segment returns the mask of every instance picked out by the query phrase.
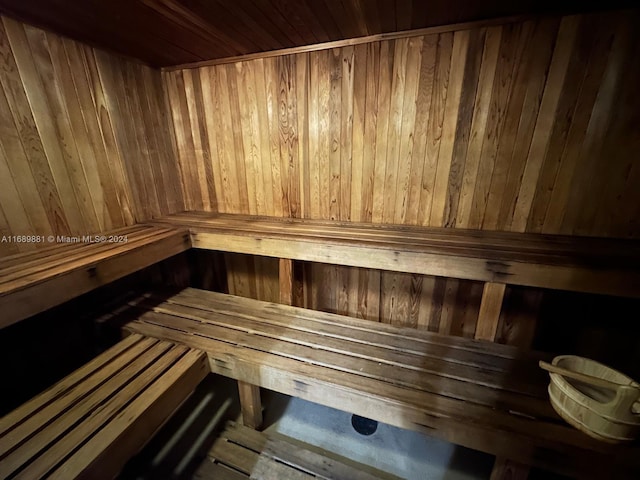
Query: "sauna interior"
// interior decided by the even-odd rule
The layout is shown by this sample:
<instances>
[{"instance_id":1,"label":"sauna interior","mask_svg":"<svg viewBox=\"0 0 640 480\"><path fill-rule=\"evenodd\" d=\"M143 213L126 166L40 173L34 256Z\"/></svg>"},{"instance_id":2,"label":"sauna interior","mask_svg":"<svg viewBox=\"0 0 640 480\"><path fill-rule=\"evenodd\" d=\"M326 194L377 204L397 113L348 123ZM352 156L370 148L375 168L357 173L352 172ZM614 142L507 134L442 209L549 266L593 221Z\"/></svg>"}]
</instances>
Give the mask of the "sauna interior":
<instances>
[{"instance_id":1,"label":"sauna interior","mask_svg":"<svg viewBox=\"0 0 640 480\"><path fill-rule=\"evenodd\" d=\"M351 0L0 0L0 478L295 480L300 479L640 479L640 388L632 379L640 380L640 94L640 12L635 2ZM583 356L619 371L625 380L568 377L539 368L559 355ZM588 399L586 414L552 402L548 384L555 378ZM589 430L594 413L606 426Z\"/></svg>"}]
</instances>

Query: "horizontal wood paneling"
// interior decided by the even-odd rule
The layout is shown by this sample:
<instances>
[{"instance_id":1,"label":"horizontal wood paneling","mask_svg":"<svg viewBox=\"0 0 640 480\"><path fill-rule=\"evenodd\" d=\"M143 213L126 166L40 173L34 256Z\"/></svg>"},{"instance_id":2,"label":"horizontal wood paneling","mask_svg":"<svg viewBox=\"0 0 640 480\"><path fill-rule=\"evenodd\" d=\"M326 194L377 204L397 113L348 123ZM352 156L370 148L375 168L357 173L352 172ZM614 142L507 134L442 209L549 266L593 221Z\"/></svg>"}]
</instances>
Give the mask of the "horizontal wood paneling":
<instances>
[{"instance_id":1,"label":"horizontal wood paneling","mask_svg":"<svg viewBox=\"0 0 640 480\"><path fill-rule=\"evenodd\" d=\"M157 71L7 18L3 17L0 23L0 179L0 231L2 235L82 235L111 229L183 209L182 185L174 181L178 176L161 79ZM14 253L40 246L35 244L9 242L0 244L0 254Z\"/></svg>"},{"instance_id":2,"label":"horizontal wood paneling","mask_svg":"<svg viewBox=\"0 0 640 480\"><path fill-rule=\"evenodd\" d=\"M169 97L188 209L263 215L468 228L621 237L640 237L640 165L635 159L640 142L637 126L640 101L634 90L640 82L640 70L633 54L638 44L637 12L548 18L257 60L162 73ZM307 268L306 304L319 309L473 336L475 324L452 325L449 308L466 310L472 319L479 305L479 286L466 282L314 265ZM497 337L526 344L534 333L503 321ZM536 308L540 299L507 291L507 301Z\"/></svg>"}]
</instances>

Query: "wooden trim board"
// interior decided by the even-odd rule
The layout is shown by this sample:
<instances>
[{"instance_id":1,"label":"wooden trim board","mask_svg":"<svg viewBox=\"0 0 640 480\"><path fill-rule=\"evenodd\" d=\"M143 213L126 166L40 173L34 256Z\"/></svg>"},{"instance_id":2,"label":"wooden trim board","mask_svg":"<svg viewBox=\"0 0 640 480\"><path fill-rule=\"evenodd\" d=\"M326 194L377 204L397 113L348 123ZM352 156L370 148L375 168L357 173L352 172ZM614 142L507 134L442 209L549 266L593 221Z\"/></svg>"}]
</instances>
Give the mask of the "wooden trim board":
<instances>
[{"instance_id":1,"label":"wooden trim board","mask_svg":"<svg viewBox=\"0 0 640 480\"><path fill-rule=\"evenodd\" d=\"M351 46L374 42L391 40L463 30L474 28L521 22L532 17L527 15L520 15L493 19L489 19L408 30L396 32L391 32L315 44L268 51L235 56L176 65L162 68L161 71L171 71L198 68L208 66L227 64L264 58L270 58L280 56Z\"/></svg>"}]
</instances>

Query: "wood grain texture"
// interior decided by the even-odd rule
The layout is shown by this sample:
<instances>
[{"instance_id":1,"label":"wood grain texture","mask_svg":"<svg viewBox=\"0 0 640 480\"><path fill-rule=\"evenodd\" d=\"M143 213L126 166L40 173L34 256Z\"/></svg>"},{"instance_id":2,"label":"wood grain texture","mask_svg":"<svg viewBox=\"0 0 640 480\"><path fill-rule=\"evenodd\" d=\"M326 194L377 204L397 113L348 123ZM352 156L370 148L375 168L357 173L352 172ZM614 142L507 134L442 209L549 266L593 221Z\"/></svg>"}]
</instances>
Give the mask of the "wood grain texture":
<instances>
[{"instance_id":1,"label":"wood grain texture","mask_svg":"<svg viewBox=\"0 0 640 480\"><path fill-rule=\"evenodd\" d=\"M297 275L291 276L292 266L308 262L302 277L306 292L295 296L305 301L294 303L322 311L341 314L357 312L351 316L408 327L529 347L536 333L536 322L540 309L542 289L574 290L598 294L637 297L639 246L637 240L626 240L410 226L379 225L364 223L248 216L236 214L214 214L203 212L184 212L156 220L159 225L189 228L194 248L230 252L227 257L241 263L227 263L230 284L239 295L288 303ZM280 262L280 291L288 294L280 297L273 290L273 270ZM508 308L502 309L506 282L510 284ZM258 273L257 266L270 264L270 269Z\"/></svg>"},{"instance_id":2,"label":"wood grain texture","mask_svg":"<svg viewBox=\"0 0 640 480\"><path fill-rule=\"evenodd\" d=\"M0 324L2 328L49 309L83 294L190 249L191 244L187 230L165 229L147 225L111 230L105 237L106 241L91 241L76 237L69 243L62 243L30 252L11 255L0 260L0 307L3 312Z\"/></svg>"},{"instance_id":3,"label":"wood grain texture","mask_svg":"<svg viewBox=\"0 0 640 480\"><path fill-rule=\"evenodd\" d=\"M633 12L538 19L498 26L371 43L367 45L163 73L174 125L179 144L180 163L186 190L193 195L185 207L192 210L210 201L209 211L403 224L626 237L639 235L633 207L606 218L595 211L578 214L592 189L610 199L622 180L610 181L603 168L602 145L624 144L633 115L629 107L614 119L610 112L615 99L622 98L638 78L630 56L638 34L631 28L638 15ZM200 176L219 169L224 161L221 183L233 177L239 180L220 190L208 188ZM230 95L231 108L216 116L217 96ZM588 150L585 166L603 175L592 175L581 170L581 159ZM208 121L204 122L190 114L192 103ZM227 84L199 81L195 78L222 78ZM612 154L626 158L620 149L611 149ZM207 136L208 142L189 140Z\"/></svg>"},{"instance_id":4,"label":"wood grain texture","mask_svg":"<svg viewBox=\"0 0 640 480\"><path fill-rule=\"evenodd\" d=\"M502 283L487 282L484 286L482 298L480 307L476 332L474 338L480 340L495 341L497 331L505 292L506 285Z\"/></svg>"},{"instance_id":5,"label":"wood grain texture","mask_svg":"<svg viewBox=\"0 0 640 480\"><path fill-rule=\"evenodd\" d=\"M238 381L238 388L243 420L243 425L252 429L257 430L261 428L263 420L262 409L262 405L259 387L242 381Z\"/></svg>"},{"instance_id":6,"label":"wood grain texture","mask_svg":"<svg viewBox=\"0 0 640 480\"><path fill-rule=\"evenodd\" d=\"M153 435L188 396L209 371L204 353L183 346L135 335L131 335L122 341L2 418L0 424L1 453L0 472L4 477L23 478L113 478L124 465Z\"/></svg>"},{"instance_id":7,"label":"wood grain texture","mask_svg":"<svg viewBox=\"0 0 640 480\"><path fill-rule=\"evenodd\" d=\"M522 0L518 2L495 0L490 3L474 2L467 0L433 0L426 6L424 0L337 1L333 0L257 0L234 2L223 1L129 0L66 2L59 0L0 0L0 11L21 20L115 52L137 58L154 66L167 66L217 59L234 59L240 55L258 55L285 49L312 49L323 43L368 41L406 34L408 30L426 28L450 29L450 25L462 22L480 21L486 23L501 17L538 14L579 12L635 6L628 0L614 0L602 5L566 4L547 0Z\"/></svg>"},{"instance_id":8,"label":"wood grain texture","mask_svg":"<svg viewBox=\"0 0 640 480\"><path fill-rule=\"evenodd\" d=\"M632 126L637 119L632 85L640 83L640 73L632 58L631 45L637 45L637 11L547 18L385 41L321 51L198 68L193 75L225 79L205 94L183 80L193 74L185 69L163 73L177 139L200 135L201 126L178 108L192 99L204 108L209 143L227 147L200 155L192 142L179 143L180 166L189 209L199 207L207 196L197 175L189 173L205 158L221 171L223 190L210 197L211 211L318 219L335 219L368 222L616 237L640 237L639 210L631 200L640 187L630 145L638 138ZM363 270L305 265L308 304L367 318L425 326L433 314L448 315L446 305L419 307L417 316L411 313L411 305L422 304L420 288L433 288L433 278L410 279ZM466 309L456 301L478 286L464 282L443 284L441 300L452 299L455 309ZM402 296L415 299L401 302L403 315L388 316ZM230 109L219 111L215 100L221 88L220 102L234 104ZM596 192L607 201L603 205L588 192ZM232 75L238 88L223 83ZM479 307L476 293L471 310Z\"/></svg>"},{"instance_id":9,"label":"wood grain texture","mask_svg":"<svg viewBox=\"0 0 640 480\"><path fill-rule=\"evenodd\" d=\"M175 181L178 175L171 139L174 131L170 126L160 74L149 68L2 16L0 23L0 172L3 184L0 195L3 235L86 235L132 224L184 208L182 184ZM36 244L12 242L13 253L48 245L47 240ZM0 254L10 253L4 244Z\"/></svg>"},{"instance_id":10,"label":"wood grain texture","mask_svg":"<svg viewBox=\"0 0 640 480\"><path fill-rule=\"evenodd\" d=\"M508 346L371 323L364 320L193 289L186 289L163 301L154 295L141 303L129 304L143 314L125 327L131 331L184 343L207 352L213 372L405 428L428 432L458 444L569 474L584 475L613 453L611 446L584 436L559 420L547 400L547 377L537 366L537 360L545 355ZM617 460L637 465L637 448L616 446Z\"/></svg>"},{"instance_id":11,"label":"wood grain texture","mask_svg":"<svg viewBox=\"0 0 640 480\"><path fill-rule=\"evenodd\" d=\"M247 480L251 478L257 480L312 480L318 478L361 480L400 480L396 476L353 461L317 447L274 433L257 432L234 422L228 422L215 441L208 454L196 471L193 478L201 480Z\"/></svg>"}]
</instances>

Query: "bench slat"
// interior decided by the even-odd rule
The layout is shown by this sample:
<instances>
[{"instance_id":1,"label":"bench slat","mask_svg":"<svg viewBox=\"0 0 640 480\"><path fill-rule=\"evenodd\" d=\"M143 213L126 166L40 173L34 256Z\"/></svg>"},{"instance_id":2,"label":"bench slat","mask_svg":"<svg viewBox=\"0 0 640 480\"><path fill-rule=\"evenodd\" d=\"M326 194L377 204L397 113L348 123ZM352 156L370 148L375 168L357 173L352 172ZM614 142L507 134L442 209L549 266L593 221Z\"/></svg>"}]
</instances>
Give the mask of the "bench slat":
<instances>
[{"instance_id":1,"label":"bench slat","mask_svg":"<svg viewBox=\"0 0 640 480\"><path fill-rule=\"evenodd\" d=\"M419 353L425 349L427 345L439 345L453 351L455 355L478 354L483 357L490 356L492 363L508 360L507 365L513 365L513 361L536 361L542 358L538 352L526 352L513 346L496 344L460 337L440 334L410 327L403 327L352 317L298 307L262 301L238 296L212 292L191 288L186 288L172 295L156 294L151 296L172 303L180 303L182 299L197 302L200 306L204 302L205 308L222 310L228 305L234 313L245 314L259 307L260 315L264 315L268 318L292 316L297 319L325 325L329 328L336 327L348 332L349 336L355 339L367 334L374 335L377 341L387 345L398 341L408 346L408 351L414 349ZM473 359L467 360L473 365ZM466 359L461 363L467 363Z\"/></svg>"},{"instance_id":2,"label":"bench slat","mask_svg":"<svg viewBox=\"0 0 640 480\"><path fill-rule=\"evenodd\" d=\"M231 469L218 464L213 463L207 460L204 462L194 474L194 479L199 480L248 480L248 476Z\"/></svg>"},{"instance_id":3,"label":"bench slat","mask_svg":"<svg viewBox=\"0 0 640 480\"><path fill-rule=\"evenodd\" d=\"M216 440L209 452L209 456L231 467L236 469L245 474L250 475L259 457L259 453L247 449L228 441L222 437Z\"/></svg>"},{"instance_id":4,"label":"bench slat","mask_svg":"<svg viewBox=\"0 0 640 480\"><path fill-rule=\"evenodd\" d=\"M164 229L160 231L154 229L146 232L141 235L134 237L125 243L100 243L90 244L90 248L84 249L79 251L72 247L58 258L51 259L47 257L36 265L29 268L21 268L3 277L0 283L0 294L17 290L26 285L32 285L39 281L59 275L87 264L97 263L107 258L114 257L138 249L143 248L147 245L163 240L174 235L174 231Z\"/></svg>"},{"instance_id":5,"label":"bench slat","mask_svg":"<svg viewBox=\"0 0 640 480\"><path fill-rule=\"evenodd\" d=\"M45 247L39 248L31 252L14 254L0 259L0 271L12 271L16 267L20 268L24 266L29 266L43 259L47 259L55 257L66 256L70 250L76 250L81 251L87 248L91 248L92 244L85 243L72 245L64 243L58 243ZM118 235L132 235L154 227L147 225L135 225L121 228L110 231L109 234Z\"/></svg>"},{"instance_id":6,"label":"bench slat","mask_svg":"<svg viewBox=\"0 0 640 480\"><path fill-rule=\"evenodd\" d=\"M357 480L400 480L396 476L339 456L333 453L276 433L259 432L234 422L228 422L224 431L219 435L206 459L197 470L194 477L203 480L216 480L229 478L238 479L261 479L288 480L300 478L309 479Z\"/></svg>"},{"instance_id":7,"label":"bench slat","mask_svg":"<svg viewBox=\"0 0 640 480\"><path fill-rule=\"evenodd\" d=\"M93 390L101 385L124 368L150 348L157 344L158 340L151 338L146 338L116 357L90 376L63 393L54 402L50 403L40 410L35 412L15 428L3 435L0 447L0 459L23 442L35 434L50 421L74 406Z\"/></svg>"},{"instance_id":8,"label":"bench slat","mask_svg":"<svg viewBox=\"0 0 640 480\"><path fill-rule=\"evenodd\" d=\"M391 383L344 372L337 372L333 368L262 351L258 348L239 347L235 344L198 334L168 328L164 326L137 320L127 325L132 331L184 343L208 352L213 362L215 358L225 358L229 355L256 365L278 367L278 370L292 374L307 373L309 378L340 385L350 389L356 389L361 397L363 393L386 399L395 399L402 405L412 405L418 408L428 407L433 415L444 418L454 416L459 419L465 418L481 424L492 425L502 425L521 422L521 418L478 405L434 394L401 387ZM229 364L226 368L223 361L219 366L228 373L236 374ZM559 424L560 431L572 436L572 430ZM260 380L252 378L246 382L260 384ZM545 437L553 437L549 432L543 432ZM581 438L576 431L576 437ZM537 422L524 422L533 424ZM217 357L220 353L224 356Z\"/></svg>"},{"instance_id":9,"label":"bench slat","mask_svg":"<svg viewBox=\"0 0 640 480\"><path fill-rule=\"evenodd\" d=\"M403 428L417 430L459 445L497 455L504 455L514 460L571 475L588 472L593 466L607 462L615 452L616 457L632 463L637 456L637 449L621 447L615 450L572 429L568 426L535 421L515 415L502 414L487 408L478 411L463 402L417 392L369 379L362 379L353 375L336 375L335 371L274 355L241 348L222 342L148 324L143 325L135 322L131 326L132 330L188 344L209 352L210 371L286 394L371 418Z\"/></svg>"},{"instance_id":10,"label":"bench slat","mask_svg":"<svg viewBox=\"0 0 640 480\"><path fill-rule=\"evenodd\" d=\"M258 453L262 451L268 439L264 433L231 421L227 423L227 427L221 435L232 442L254 451Z\"/></svg>"},{"instance_id":11,"label":"bench slat","mask_svg":"<svg viewBox=\"0 0 640 480\"><path fill-rule=\"evenodd\" d=\"M337 375L334 370L262 352L241 348L219 341L140 322L133 322L128 327L133 331L188 344L208 352L211 370L213 372L307 400L368 417L403 428L418 430L444 439L453 443L489 453L505 455L526 463L547 466L562 453L562 464L554 464L554 469L569 472L581 467L563 457L599 459L598 452L607 451L605 447L566 426L533 421L513 415L501 414L488 408L474 409L469 407L466 402L418 392L370 379L365 379L349 374Z\"/></svg>"},{"instance_id":12,"label":"bench slat","mask_svg":"<svg viewBox=\"0 0 640 480\"><path fill-rule=\"evenodd\" d=\"M283 479L292 480L316 480L317 477L292 468L279 462L267 455L260 455L257 460L256 464L253 468L250 476L251 480L279 480Z\"/></svg>"},{"instance_id":13,"label":"bench slat","mask_svg":"<svg viewBox=\"0 0 640 480\"><path fill-rule=\"evenodd\" d=\"M14 428L36 412L53 401L65 392L84 380L120 354L142 340L144 337L140 335L130 335L125 339L118 343L72 373L45 391L20 406L0 419L0 437L4 436L6 432Z\"/></svg>"},{"instance_id":14,"label":"bench slat","mask_svg":"<svg viewBox=\"0 0 640 480\"><path fill-rule=\"evenodd\" d=\"M112 420L59 467L51 473L49 478L64 480L70 478L112 478L122 467L127 460L143 446L164 423L170 414L176 410L206 375L209 370L205 362L205 356L201 351L190 350L175 364L145 390L144 394L137 397L115 416Z\"/></svg>"},{"instance_id":15,"label":"bench slat","mask_svg":"<svg viewBox=\"0 0 640 480\"><path fill-rule=\"evenodd\" d=\"M533 372L523 369L547 356L515 351L512 355L504 356L506 348L494 348L486 342L459 342L453 337L423 332L416 329L403 329L400 334L397 327L391 327L391 331L382 331L384 324L328 313L298 308L281 308L281 305L268 302L255 303L252 299L210 292L203 296L200 290L188 288L166 299L166 303L189 306L218 313L256 319L267 324L309 332L314 332L327 337L348 339L353 342L411 354L425 355L437 358L447 357L447 361L494 371L513 372L514 365L518 365L523 374ZM259 315L251 314L260 304ZM153 294L153 301L158 301L161 297ZM290 318L295 318L295 323L291 322ZM535 368L535 373L539 373L539 369ZM475 348L468 348L472 343Z\"/></svg>"},{"instance_id":16,"label":"bench slat","mask_svg":"<svg viewBox=\"0 0 640 480\"><path fill-rule=\"evenodd\" d=\"M133 249L140 245L144 245L166 236L171 230L146 227L147 228L135 235L129 235L125 243L108 242L94 243L83 243L68 245L60 249L55 255L48 255L35 261L27 262L10 268L2 269L2 279L0 283L0 292L9 292L20 287L22 282L33 283L40 276L47 276L57 274L48 270L54 269L58 272L73 268L76 265L93 261L98 261L106 255L116 255L121 252Z\"/></svg>"},{"instance_id":17,"label":"bench slat","mask_svg":"<svg viewBox=\"0 0 640 480\"><path fill-rule=\"evenodd\" d=\"M150 314L144 314L141 320L161 323L163 326L170 327L221 340L242 347L255 349L266 353L270 353L343 372L377 380L383 382L459 399L499 409L510 409L525 413L531 417L557 419L556 415L547 402L542 402L527 395L519 395L474 383L471 379L461 380L444 376L448 373L434 369L408 370L403 364L386 365L374 360L360 358L352 355L336 353L313 347L298 345L285 341L275 343L267 339L259 339L265 346L261 347L256 339L251 340L251 334L247 335L208 325L193 325L193 322L172 320L176 317L165 318L155 317ZM446 362L441 362L443 371L447 368ZM496 386L499 382L499 378L495 378Z\"/></svg>"},{"instance_id":18,"label":"bench slat","mask_svg":"<svg viewBox=\"0 0 640 480\"><path fill-rule=\"evenodd\" d=\"M186 398L209 371L205 354L186 346L133 334L41 394L1 419L0 450L0 478L9 477L28 480L52 475L58 478L112 478L130 457L134 455Z\"/></svg>"},{"instance_id":19,"label":"bench slat","mask_svg":"<svg viewBox=\"0 0 640 480\"><path fill-rule=\"evenodd\" d=\"M158 357L171 348L171 344L164 342L157 342L136 358L128 359L129 363L115 373L109 372L109 377L99 385L92 385L77 402L69 405L60 404L61 410L56 414L43 411L41 417L46 413L51 420L45 424L15 450L11 454L7 460L3 462L3 466L13 470L23 465L35 457L48 446L67 434L75 426L82 422L83 418L93 412L113 393L124 387L128 381L146 367Z\"/></svg>"},{"instance_id":20,"label":"bench slat","mask_svg":"<svg viewBox=\"0 0 640 480\"><path fill-rule=\"evenodd\" d=\"M530 417L541 419L545 418L560 422L548 402L525 395L520 395L498 389L499 381L509 386L509 379L497 377L493 389L473 382L472 377L462 381L442 376L451 372L440 372L436 369L416 371L406 369L401 364L385 365L373 360L367 360L347 354L340 354L313 347L298 345L285 341L273 341L258 335L247 334L211 325L192 322L170 315L160 315L147 313L140 317L141 321L147 322L209 338L213 338L245 349L272 354L304 362L308 364L331 369L337 373L350 374L396 386L409 388L417 392L466 401L471 405L481 405L507 412L511 410L520 412ZM445 362L441 362L443 371L446 367Z\"/></svg>"},{"instance_id":21,"label":"bench slat","mask_svg":"<svg viewBox=\"0 0 640 480\"><path fill-rule=\"evenodd\" d=\"M359 470L344 463L333 460L328 461L324 456L308 450L298 448L287 442L274 438L270 438L265 445L261 455L269 457L276 461L304 471L313 473L315 479L317 474L317 476L339 480L378 480L378 477Z\"/></svg>"},{"instance_id":22,"label":"bench slat","mask_svg":"<svg viewBox=\"0 0 640 480\"><path fill-rule=\"evenodd\" d=\"M190 226L207 227L230 231L243 232L248 235L263 232L267 235L281 235L284 229L292 235L310 235L348 239L361 238L365 241L372 240L394 241L425 245L445 245L467 247L471 250L491 248L498 252L532 252L543 254L557 255L582 253L591 256L600 256L623 257L640 254L640 249L636 241L605 238L480 230L443 228L406 225L370 224L303 219L296 219L269 217L254 217L236 214L215 214L203 212L185 212L158 219L153 222L169 225L181 224Z\"/></svg>"},{"instance_id":23,"label":"bench slat","mask_svg":"<svg viewBox=\"0 0 640 480\"><path fill-rule=\"evenodd\" d=\"M280 328L274 335L266 335L270 328L257 322L239 321L227 316L224 322L219 321L220 317L210 320L208 315L193 315L188 320L180 310L167 309L168 316L158 316L148 313L141 315L141 320L217 339L247 348L251 348L295 359L303 359L307 362L400 385L493 407L515 410L540 418L558 419L545 397L545 384L530 385L523 382L521 378L505 375L487 374L481 370L449 363L446 358L436 359L385 351L376 357L376 348L364 346L343 340L335 340L315 335L307 335L303 341L291 334L296 330ZM512 392L519 387L527 393ZM537 394L538 399L532 398L529 394Z\"/></svg>"},{"instance_id":24,"label":"bench slat","mask_svg":"<svg viewBox=\"0 0 640 480\"><path fill-rule=\"evenodd\" d=\"M32 462L15 478L27 480L42 477L76 449L80 447L85 440L105 426L117 412L123 409L131 400L139 395L166 370L182 356L186 353L188 347L178 347L170 348L170 344L156 345L162 353L159 358L154 359L152 350L148 350L148 355L139 358L143 365L149 367L139 375L127 377L128 383L118 390L113 397L109 399L107 403L98 406L87 419L81 422L78 426L58 440Z\"/></svg>"},{"instance_id":25,"label":"bench slat","mask_svg":"<svg viewBox=\"0 0 640 480\"><path fill-rule=\"evenodd\" d=\"M29 274L0 286L0 311L4 312L0 320L0 329L104 285L189 249L191 245L186 230L175 229L171 230L154 227L155 233L148 238L128 244L96 244L92 247L101 249L98 255L87 254L79 259L71 257L70 261L63 261L55 266L44 271Z\"/></svg>"}]
</instances>

